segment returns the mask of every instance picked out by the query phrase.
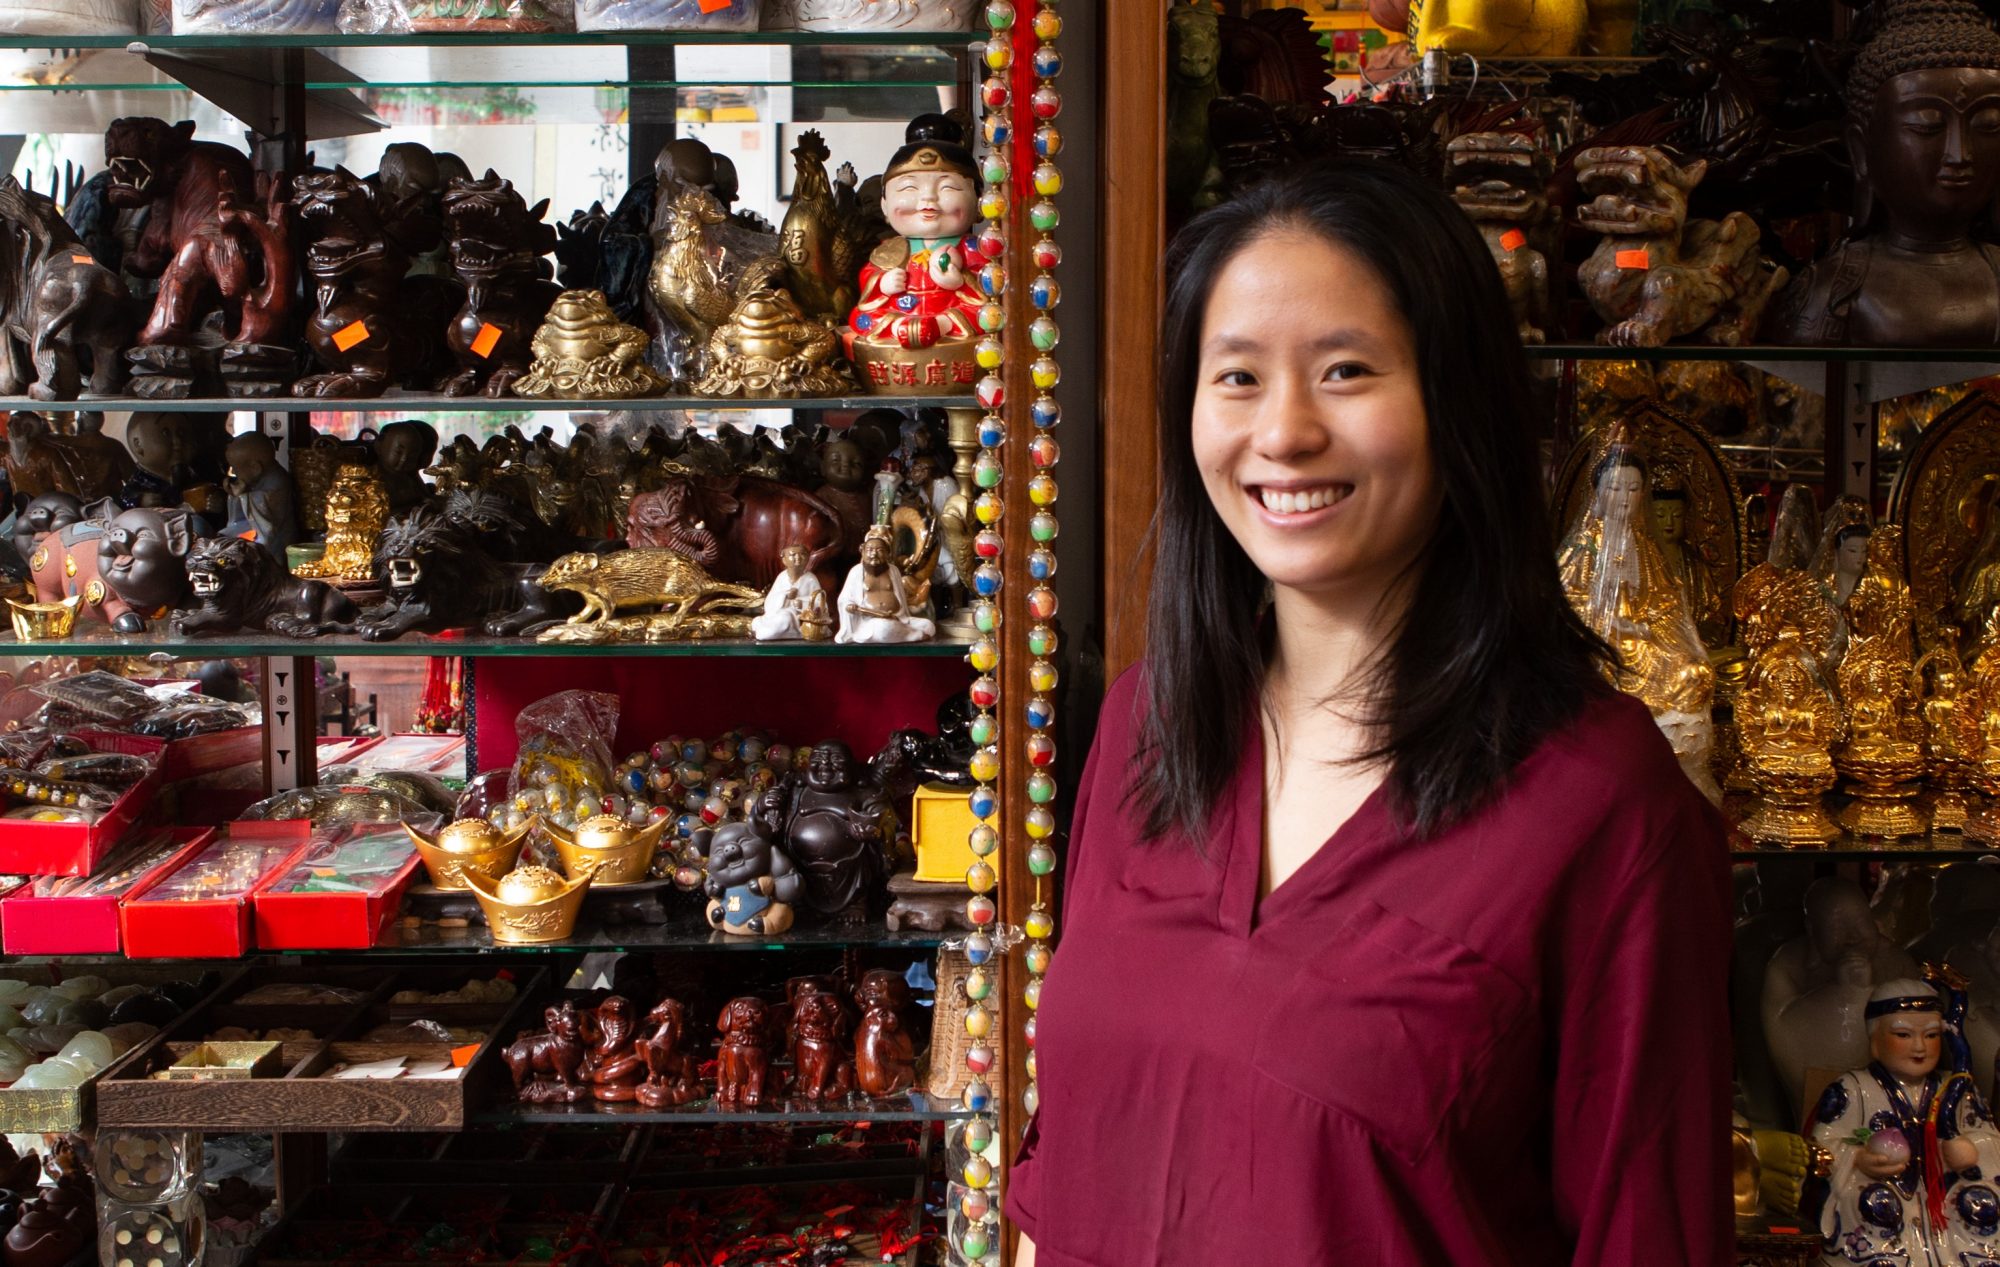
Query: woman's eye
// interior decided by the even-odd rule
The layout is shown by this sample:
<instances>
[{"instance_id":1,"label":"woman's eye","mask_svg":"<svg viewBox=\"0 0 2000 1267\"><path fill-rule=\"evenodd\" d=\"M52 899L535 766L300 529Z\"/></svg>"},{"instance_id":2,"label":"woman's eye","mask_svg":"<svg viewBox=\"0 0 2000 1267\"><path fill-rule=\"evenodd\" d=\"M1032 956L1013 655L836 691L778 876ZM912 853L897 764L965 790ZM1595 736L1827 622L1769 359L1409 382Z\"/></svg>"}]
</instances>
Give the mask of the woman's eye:
<instances>
[{"instance_id":1,"label":"woman's eye","mask_svg":"<svg viewBox=\"0 0 2000 1267\"><path fill-rule=\"evenodd\" d=\"M1246 387L1254 385L1255 381L1254 376L1249 371L1239 370L1229 370L1219 373L1215 381L1219 385L1229 387Z\"/></svg>"},{"instance_id":2,"label":"woman's eye","mask_svg":"<svg viewBox=\"0 0 2000 1267\"><path fill-rule=\"evenodd\" d=\"M1328 369L1326 376L1330 379L1341 381L1348 381L1362 377L1369 373L1368 369L1359 363L1345 362L1333 366Z\"/></svg>"}]
</instances>

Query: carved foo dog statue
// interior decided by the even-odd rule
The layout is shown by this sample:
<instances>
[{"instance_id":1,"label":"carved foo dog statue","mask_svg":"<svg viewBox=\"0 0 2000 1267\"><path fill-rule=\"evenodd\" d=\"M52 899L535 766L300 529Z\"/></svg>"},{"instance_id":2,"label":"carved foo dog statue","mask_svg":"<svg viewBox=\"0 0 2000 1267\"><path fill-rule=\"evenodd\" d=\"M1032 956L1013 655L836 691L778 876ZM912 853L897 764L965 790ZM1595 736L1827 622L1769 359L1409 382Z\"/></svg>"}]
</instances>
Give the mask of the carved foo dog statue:
<instances>
[{"instance_id":1,"label":"carved foo dog statue","mask_svg":"<svg viewBox=\"0 0 2000 1267\"><path fill-rule=\"evenodd\" d=\"M1579 186L1591 200L1576 210L1580 226L1605 237L1579 270L1580 282L1598 316L1607 323L1597 341L1614 346L1656 347L1689 335L1714 345L1737 346L1752 340L1770 299L1787 280L1785 269L1767 264L1759 248L1759 229L1746 213L1733 212L1720 221L1688 220L1688 197L1707 172L1704 160L1681 167L1656 148L1623 146L1590 148L1581 152L1575 164Z\"/></svg>"}]
</instances>

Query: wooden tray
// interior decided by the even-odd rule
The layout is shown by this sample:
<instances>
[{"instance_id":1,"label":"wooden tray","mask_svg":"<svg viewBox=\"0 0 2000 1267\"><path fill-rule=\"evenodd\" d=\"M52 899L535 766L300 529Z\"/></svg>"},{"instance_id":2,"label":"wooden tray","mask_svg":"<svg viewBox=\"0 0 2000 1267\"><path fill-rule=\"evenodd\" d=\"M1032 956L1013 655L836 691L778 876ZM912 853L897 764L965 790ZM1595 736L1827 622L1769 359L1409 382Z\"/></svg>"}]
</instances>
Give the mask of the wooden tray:
<instances>
[{"instance_id":1,"label":"wooden tray","mask_svg":"<svg viewBox=\"0 0 2000 1267\"><path fill-rule=\"evenodd\" d=\"M456 1079L340 1079L326 1076L337 1064L400 1056L452 1060L456 1049L449 1043L365 1043L355 1037L386 1018L382 1000L400 986L398 974L379 979L377 987L361 1003L324 1009L339 1015L319 1021L315 1041L285 1043L282 1077L222 1082L167 1082L151 1077L194 1046L216 1026L262 1020L268 1025L319 1006L294 1005L265 1009L228 1000L190 1015L168 1033L134 1051L105 1074L98 1085L97 1122L102 1127L324 1132L450 1130L463 1126L471 1109L491 1096L496 1073L504 1090L505 1068L496 1060L482 1059L488 1050L513 1039L523 1002L543 991L538 973L509 1005L487 1005L483 1038L463 1053L462 1072ZM329 977L335 974L304 972L309 977Z\"/></svg>"}]
</instances>

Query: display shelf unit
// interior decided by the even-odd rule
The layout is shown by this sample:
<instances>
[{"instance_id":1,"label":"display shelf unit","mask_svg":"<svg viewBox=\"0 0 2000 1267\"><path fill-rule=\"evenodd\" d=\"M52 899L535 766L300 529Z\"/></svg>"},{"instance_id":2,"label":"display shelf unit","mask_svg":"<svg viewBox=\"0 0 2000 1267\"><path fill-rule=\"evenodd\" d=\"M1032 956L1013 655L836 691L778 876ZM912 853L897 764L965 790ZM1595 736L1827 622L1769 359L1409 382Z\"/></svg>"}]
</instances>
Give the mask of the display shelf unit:
<instances>
[{"instance_id":1,"label":"display shelf unit","mask_svg":"<svg viewBox=\"0 0 2000 1267\"><path fill-rule=\"evenodd\" d=\"M947 640L890 645L755 641L750 639L715 639L689 642L576 644L539 642L530 637L507 638L478 634L405 634L392 640L370 641L358 635L333 634L310 638L288 638L275 635L233 635L210 638L177 638L165 630L127 635L101 631L55 640L21 643L10 636L0 639L0 656L81 655L85 656L162 654L175 659L254 658L310 656L414 656L676 658L743 657L781 660L935 658L963 657L967 644Z\"/></svg>"},{"instance_id":2,"label":"display shelf unit","mask_svg":"<svg viewBox=\"0 0 2000 1267\"><path fill-rule=\"evenodd\" d=\"M877 101L876 89L917 90L937 107L973 101L975 32L904 31L847 35L811 33L445 34L340 36L2 37L0 49L47 55L48 81L0 84L24 115L75 94L139 91L159 100L178 86L152 77L184 70L191 90L213 87L215 71L233 76L239 93L212 98L233 113L248 99L264 112L243 118L269 137L283 137L295 163L307 146L313 106L323 93L372 88L562 88L611 94L638 149L642 122L652 127L632 171L648 170L676 89L706 87L858 91ZM250 657L265 659L266 779L272 791L294 786L305 772L290 755L311 750L311 693L286 687L311 681L311 656L449 656L478 658L759 659L776 675L814 663L962 659L968 647L948 640L886 647L731 641L584 646L463 634L369 642L354 636L290 639L250 634L198 639L176 638L164 621L143 635L96 634L29 644L0 642L0 658L59 655L195 659ZM720 973L760 956L833 958L881 951L926 959L955 936L846 924L798 927L777 938L732 938L710 931L691 903L664 923L598 926L555 946L495 945L484 927L392 924L373 950L250 952L249 960L291 964L308 977L340 967L377 971L399 964L519 964L561 976L590 953L710 953ZM275 397L168 400L123 396L54 403L9 396L0 408L48 413L166 411L253 414L266 434L300 436L310 414L407 415L441 413L498 419L500 415L768 411L839 413L872 409L973 409L973 397L863 395L789 400L683 397L585 401L466 397L395 391L365 400ZM783 1104L755 1112L724 1113L702 1103L664 1112L510 1105L480 1109L466 1125L682 1130L720 1123L950 1122L974 1115L963 1104L915 1093L891 1103ZM793 74L728 82L675 69L674 48L791 49ZM279 1134L281 1204L291 1210L326 1166L326 1138L305 1121L274 1120L265 1125ZM929 1131L918 1161L810 1167L787 1179L915 1178L919 1208L931 1162ZM521 60L557 50L624 52L622 72L600 80L552 57L547 68L520 70ZM1026 523L1027 424L1008 443L1006 498L1009 518ZM136 68L116 84L66 80L64 67L81 53ZM1015 869L1001 887L1003 922L1018 924L1027 906ZM1005 565L1009 594L1026 592L1025 567L1011 540ZM1021 752L1025 723L1006 709L1001 752ZM1009 1096L995 1096L1005 1138L1018 1133ZM1011 296L1008 326L1026 330L1027 302ZM65 966L127 962L122 956L67 956ZM1003 996L1019 995L1003 958L995 960ZM1018 823L1027 801L1011 789L1004 813ZM1015 1033L1022 1014L1011 1005L1001 1023ZM1026 659L1016 646L1007 653L1016 676ZM1009 363L1024 367L1029 358L1010 346ZM1010 382L1008 393L1025 402L1031 395ZM662 90L640 110L639 93ZM191 966L199 960L133 961Z\"/></svg>"}]
</instances>

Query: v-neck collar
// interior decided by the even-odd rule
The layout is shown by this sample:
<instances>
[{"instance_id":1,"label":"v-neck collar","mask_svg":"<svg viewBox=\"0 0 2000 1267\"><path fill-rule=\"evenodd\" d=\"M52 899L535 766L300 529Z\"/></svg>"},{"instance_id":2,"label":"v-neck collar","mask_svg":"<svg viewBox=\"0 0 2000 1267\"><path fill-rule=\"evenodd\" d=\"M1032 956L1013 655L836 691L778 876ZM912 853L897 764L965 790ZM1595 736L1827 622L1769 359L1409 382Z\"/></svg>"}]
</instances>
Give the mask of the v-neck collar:
<instances>
[{"instance_id":1,"label":"v-neck collar","mask_svg":"<svg viewBox=\"0 0 2000 1267\"><path fill-rule=\"evenodd\" d=\"M1290 876L1260 900L1263 860L1264 788L1264 746L1261 721L1253 714L1244 734L1241 762L1230 785L1218 836L1227 849L1217 920L1225 932L1245 939L1318 888L1322 877L1350 860L1362 843L1394 829L1388 810L1388 781L1386 777Z\"/></svg>"}]
</instances>

